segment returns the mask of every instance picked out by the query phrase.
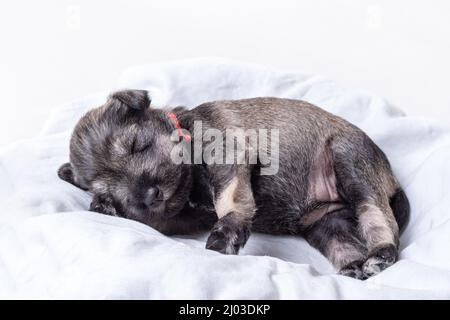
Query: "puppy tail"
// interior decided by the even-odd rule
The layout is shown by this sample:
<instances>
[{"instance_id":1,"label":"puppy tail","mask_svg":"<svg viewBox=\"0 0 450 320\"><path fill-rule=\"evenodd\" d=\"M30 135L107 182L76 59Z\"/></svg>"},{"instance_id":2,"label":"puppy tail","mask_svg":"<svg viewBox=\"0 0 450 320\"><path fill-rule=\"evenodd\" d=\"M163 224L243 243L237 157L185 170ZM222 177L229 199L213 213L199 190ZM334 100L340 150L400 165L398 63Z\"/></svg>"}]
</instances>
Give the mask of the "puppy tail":
<instances>
[{"instance_id":1,"label":"puppy tail","mask_svg":"<svg viewBox=\"0 0 450 320\"><path fill-rule=\"evenodd\" d=\"M390 205L392 209L399 228L400 233L402 233L406 226L409 220L410 214L410 204L408 199L404 191L400 187L396 192L390 199Z\"/></svg>"}]
</instances>

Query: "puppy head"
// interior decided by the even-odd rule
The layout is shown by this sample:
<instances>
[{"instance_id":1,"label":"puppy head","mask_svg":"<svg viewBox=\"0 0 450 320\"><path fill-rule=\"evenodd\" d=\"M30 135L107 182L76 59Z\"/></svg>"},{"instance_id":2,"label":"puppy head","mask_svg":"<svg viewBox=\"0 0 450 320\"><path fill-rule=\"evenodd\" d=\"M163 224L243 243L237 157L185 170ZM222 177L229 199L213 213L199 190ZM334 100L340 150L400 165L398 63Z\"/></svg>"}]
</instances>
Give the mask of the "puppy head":
<instances>
[{"instance_id":1,"label":"puppy head","mask_svg":"<svg viewBox=\"0 0 450 320\"><path fill-rule=\"evenodd\" d=\"M177 165L170 159L170 153L175 143L170 138L174 128L164 111L150 108L150 100L146 91L140 90L128 90L113 93L104 105L88 112L76 125L70 143L70 163L63 164L58 171L59 177L84 190L90 191L95 196L90 209L109 207L103 212L111 214L111 205L117 214L132 219L148 224L156 217L160 218L169 217L177 214L187 202L191 187L191 168L187 165ZM104 199L107 203L95 203Z\"/></svg>"}]
</instances>

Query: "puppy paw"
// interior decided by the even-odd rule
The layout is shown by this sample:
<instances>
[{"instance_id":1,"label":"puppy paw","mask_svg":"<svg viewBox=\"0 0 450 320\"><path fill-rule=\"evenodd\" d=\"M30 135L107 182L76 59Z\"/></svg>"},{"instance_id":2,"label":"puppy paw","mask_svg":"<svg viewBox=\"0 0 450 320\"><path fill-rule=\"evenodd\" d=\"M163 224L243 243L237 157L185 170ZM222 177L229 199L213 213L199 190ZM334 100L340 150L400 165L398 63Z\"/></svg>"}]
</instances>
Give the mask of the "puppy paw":
<instances>
[{"instance_id":1,"label":"puppy paw","mask_svg":"<svg viewBox=\"0 0 450 320\"><path fill-rule=\"evenodd\" d=\"M240 248L244 246L248 239L250 234L250 230L247 225L243 225L237 221L231 216L227 215L221 219L216 223L209 236L206 243L206 249L213 250L225 254L238 254Z\"/></svg>"},{"instance_id":2,"label":"puppy paw","mask_svg":"<svg viewBox=\"0 0 450 320\"><path fill-rule=\"evenodd\" d=\"M388 245L375 250L369 257L363 265L362 270L367 278L375 275L379 273L396 262L398 257L398 253L396 247L393 245Z\"/></svg>"},{"instance_id":3,"label":"puppy paw","mask_svg":"<svg viewBox=\"0 0 450 320\"><path fill-rule=\"evenodd\" d=\"M367 277L363 271L362 268L363 261L356 261L342 268L339 272L340 275L342 275L354 278L359 280L363 280L367 279Z\"/></svg>"},{"instance_id":4,"label":"puppy paw","mask_svg":"<svg viewBox=\"0 0 450 320\"><path fill-rule=\"evenodd\" d=\"M97 212L100 213L113 216L118 216L118 214L115 207L113 203L113 199L111 197L103 195L97 195L95 196L94 196L93 200L90 205L89 211Z\"/></svg>"},{"instance_id":5,"label":"puppy paw","mask_svg":"<svg viewBox=\"0 0 450 320\"><path fill-rule=\"evenodd\" d=\"M74 179L73 178L73 172L72 167L70 163L65 163L58 169L57 173L60 179L61 179L68 182L73 183Z\"/></svg>"}]
</instances>

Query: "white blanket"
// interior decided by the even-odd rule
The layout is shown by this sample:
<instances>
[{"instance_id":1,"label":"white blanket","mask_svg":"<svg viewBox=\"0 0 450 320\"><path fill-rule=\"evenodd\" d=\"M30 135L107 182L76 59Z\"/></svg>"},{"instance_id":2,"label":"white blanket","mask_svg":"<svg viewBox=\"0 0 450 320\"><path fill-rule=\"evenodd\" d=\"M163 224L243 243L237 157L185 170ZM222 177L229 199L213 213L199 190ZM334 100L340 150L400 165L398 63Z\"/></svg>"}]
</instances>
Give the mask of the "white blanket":
<instances>
[{"instance_id":1,"label":"white blanket","mask_svg":"<svg viewBox=\"0 0 450 320\"><path fill-rule=\"evenodd\" d=\"M96 94L56 109L42 131L32 139L18 142L0 149L0 197L2 209L0 216L0 298L126 298L289 299L450 298L450 168L450 130L430 120L407 117L384 100L368 93L345 89L321 77L282 73L257 66L218 59L199 59L143 66L127 70L119 80L117 88L142 88L150 91L153 106L182 105L193 107L205 101L262 96L286 97L306 100L345 118L363 129L386 153L411 202L412 210L411 220L401 239L400 261L382 273L364 282L337 275L326 259L301 238L253 234L239 256L227 256L203 249L206 235L199 238L166 237L149 227L134 221L87 212L90 196L58 178L55 171L68 157L69 138L74 125L84 112L103 103L107 93Z\"/></svg>"}]
</instances>

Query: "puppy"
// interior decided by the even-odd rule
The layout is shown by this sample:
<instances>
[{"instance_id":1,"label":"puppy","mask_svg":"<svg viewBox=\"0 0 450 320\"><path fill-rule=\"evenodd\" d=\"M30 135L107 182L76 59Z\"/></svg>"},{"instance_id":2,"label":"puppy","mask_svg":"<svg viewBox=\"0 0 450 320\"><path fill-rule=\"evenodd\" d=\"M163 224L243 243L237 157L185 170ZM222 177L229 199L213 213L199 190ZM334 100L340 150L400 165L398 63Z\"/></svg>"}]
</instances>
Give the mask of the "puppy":
<instances>
[{"instance_id":1,"label":"puppy","mask_svg":"<svg viewBox=\"0 0 450 320\"><path fill-rule=\"evenodd\" d=\"M342 119L306 102L279 98L257 98L240 100L208 102L188 111L181 107L170 110L151 109L148 93L142 90L127 90L112 93L105 104L88 112L76 125L70 143L70 163L63 164L58 171L59 177L92 194L91 211L133 219L146 224L167 235L192 233L211 230L205 248L228 254L236 254L244 246L252 231L274 234L301 235L331 261L340 274L360 279L365 279L378 273L395 262L398 256L399 232L407 222L409 214L409 201L393 174L385 155L364 132ZM227 155L220 151L221 147L232 145L235 152L237 139L248 147L230 155L230 148L225 148ZM229 144L219 139L230 129L233 133L233 142ZM256 131L273 131L267 139L259 132L254 140Z\"/></svg>"}]
</instances>

